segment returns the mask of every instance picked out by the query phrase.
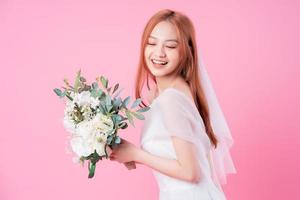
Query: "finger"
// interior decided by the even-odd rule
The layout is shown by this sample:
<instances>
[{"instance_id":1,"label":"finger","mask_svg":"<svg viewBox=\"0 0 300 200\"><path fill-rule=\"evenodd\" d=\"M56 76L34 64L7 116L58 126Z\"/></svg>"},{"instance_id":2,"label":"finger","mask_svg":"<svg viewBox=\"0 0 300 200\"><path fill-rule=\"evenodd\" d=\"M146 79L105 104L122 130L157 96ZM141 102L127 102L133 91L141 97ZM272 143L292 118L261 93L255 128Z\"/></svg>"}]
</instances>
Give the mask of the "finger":
<instances>
[{"instance_id":1,"label":"finger","mask_svg":"<svg viewBox=\"0 0 300 200\"><path fill-rule=\"evenodd\" d=\"M113 160L116 160L116 156L110 156L109 158Z\"/></svg>"},{"instance_id":2,"label":"finger","mask_svg":"<svg viewBox=\"0 0 300 200\"><path fill-rule=\"evenodd\" d=\"M112 154L108 157L111 158L115 158L115 156L116 155Z\"/></svg>"}]
</instances>

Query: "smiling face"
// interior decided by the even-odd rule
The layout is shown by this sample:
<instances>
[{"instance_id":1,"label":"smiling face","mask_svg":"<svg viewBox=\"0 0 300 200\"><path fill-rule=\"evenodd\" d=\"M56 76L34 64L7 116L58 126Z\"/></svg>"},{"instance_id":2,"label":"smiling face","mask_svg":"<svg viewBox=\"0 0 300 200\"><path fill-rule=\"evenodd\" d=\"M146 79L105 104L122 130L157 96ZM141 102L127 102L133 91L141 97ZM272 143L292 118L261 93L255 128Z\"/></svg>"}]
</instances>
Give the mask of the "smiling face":
<instances>
[{"instance_id":1,"label":"smiling face","mask_svg":"<svg viewBox=\"0 0 300 200\"><path fill-rule=\"evenodd\" d=\"M148 68L152 74L156 77L168 76L177 68L179 61L179 43L177 34L175 26L169 22L163 21L157 24L152 31L148 39L147 45L146 45L144 53L146 63Z\"/></svg>"}]
</instances>

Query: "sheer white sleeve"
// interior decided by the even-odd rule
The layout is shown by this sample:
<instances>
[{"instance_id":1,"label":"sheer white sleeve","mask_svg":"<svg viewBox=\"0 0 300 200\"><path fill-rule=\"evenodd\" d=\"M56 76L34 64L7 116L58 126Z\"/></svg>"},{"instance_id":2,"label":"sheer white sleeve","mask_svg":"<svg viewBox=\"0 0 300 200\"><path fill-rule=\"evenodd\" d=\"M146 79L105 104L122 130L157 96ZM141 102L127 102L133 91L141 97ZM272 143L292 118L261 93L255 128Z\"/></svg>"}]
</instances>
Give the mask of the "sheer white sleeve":
<instances>
[{"instance_id":1,"label":"sheer white sleeve","mask_svg":"<svg viewBox=\"0 0 300 200\"><path fill-rule=\"evenodd\" d=\"M159 108L161 112L162 116L162 121L167 131L169 136L175 136L186 141L191 142L193 143L195 140L195 136L190 118L191 118L190 113L187 109L186 102L175 93L169 91L165 91L160 98L159 103Z\"/></svg>"}]
</instances>

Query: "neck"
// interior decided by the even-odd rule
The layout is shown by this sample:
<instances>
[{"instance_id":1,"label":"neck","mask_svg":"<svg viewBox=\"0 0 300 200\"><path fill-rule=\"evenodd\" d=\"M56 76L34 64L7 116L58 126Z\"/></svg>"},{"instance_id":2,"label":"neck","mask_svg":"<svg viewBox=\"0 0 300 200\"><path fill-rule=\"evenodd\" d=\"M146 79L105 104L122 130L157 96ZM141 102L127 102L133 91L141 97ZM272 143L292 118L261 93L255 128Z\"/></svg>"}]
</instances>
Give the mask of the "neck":
<instances>
[{"instance_id":1,"label":"neck","mask_svg":"<svg viewBox=\"0 0 300 200\"><path fill-rule=\"evenodd\" d=\"M172 75L174 76L170 76L156 77L157 86L159 94L160 93L164 90L169 87L172 87L176 85L179 80L180 82L181 77L180 76L176 76Z\"/></svg>"}]
</instances>

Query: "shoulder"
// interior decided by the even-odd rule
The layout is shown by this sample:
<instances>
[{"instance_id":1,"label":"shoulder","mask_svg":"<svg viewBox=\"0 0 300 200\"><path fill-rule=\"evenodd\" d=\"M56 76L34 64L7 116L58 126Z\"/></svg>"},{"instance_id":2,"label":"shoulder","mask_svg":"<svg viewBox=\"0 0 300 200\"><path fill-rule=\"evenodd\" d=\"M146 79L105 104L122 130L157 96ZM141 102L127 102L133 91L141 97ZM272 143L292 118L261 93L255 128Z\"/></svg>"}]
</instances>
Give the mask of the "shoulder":
<instances>
[{"instance_id":1,"label":"shoulder","mask_svg":"<svg viewBox=\"0 0 300 200\"><path fill-rule=\"evenodd\" d=\"M159 96L162 102L175 102L179 103L180 102L185 104L188 102L193 102L193 98L189 89L183 88L174 87L170 87L166 89L165 89Z\"/></svg>"},{"instance_id":2,"label":"shoulder","mask_svg":"<svg viewBox=\"0 0 300 200\"><path fill-rule=\"evenodd\" d=\"M187 98L183 92L171 87L166 89L157 97L157 99L156 100L161 110L167 110L173 112L180 110L187 110L187 108L189 105L188 99Z\"/></svg>"},{"instance_id":3,"label":"shoulder","mask_svg":"<svg viewBox=\"0 0 300 200\"><path fill-rule=\"evenodd\" d=\"M157 98L158 101L162 103L166 103L177 102L182 98L179 92L175 89L170 87L171 88L167 88L163 91L161 93Z\"/></svg>"},{"instance_id":4,"label":"shoulder","mask_svg":"<svg viewBox=\"0 0 300 200\"><path fill-rule=\"evenodd\" d=\"M195 116L199 114L195 103L192 97L187 94L183 91L176 88L167 88L159 95L155 101L161 111L167 111L171 113L179 112L183 114L184 113L188 113Z\"/></svg>"}]
</instances>

